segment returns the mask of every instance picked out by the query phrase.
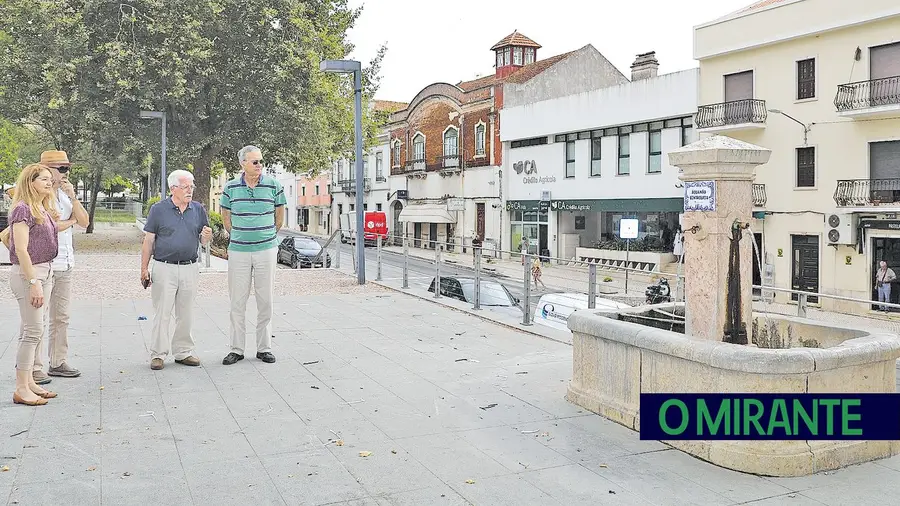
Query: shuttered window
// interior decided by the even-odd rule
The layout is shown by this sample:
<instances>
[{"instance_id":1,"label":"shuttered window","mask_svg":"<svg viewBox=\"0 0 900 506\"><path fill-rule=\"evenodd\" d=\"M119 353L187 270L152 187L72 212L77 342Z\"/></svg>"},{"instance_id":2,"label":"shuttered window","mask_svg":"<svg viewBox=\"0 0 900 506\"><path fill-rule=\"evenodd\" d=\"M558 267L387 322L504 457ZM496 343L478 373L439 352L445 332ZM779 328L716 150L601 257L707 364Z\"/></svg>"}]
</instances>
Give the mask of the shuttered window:
<instances>
[{"instance_id":1,"label":"shuttered window","mask_svg":"<svg viewBox=\"0 0 900 506\"><path fill-rule=\"evenodd\" d=\"M874 180L885 179L900 179L900 141L889 141L887 142L873 142L869 144L870 168L870 178Z\"/></svg>"},{"instance_id":2,"label":"shuttered window","mask_svg":"<svg viewBox=\"0 0 900 506\"><path fill-rule=\"evenodd\" d=\"M873 80L896 76L900 76L900 42L874 47L870 49L870 79Z\"/></svg>"},{"instance_id":3,"label":"shuttered window","mask_svg":"<svg viewBox=\"0 0 900 506\"><path fill-rule=\"evenodd\" d=\"M802 188L815 187L815 147L805 147L803 148L797 148L797 154L796 158L797 166L797 173L796 186Z\"/></svg>"},{"instance_id":4,"label":"shuttered window","mask_svg":"<svg viewBox=\"0 0 900 506\"><path fill-rule=\"evenodd\" d=\"M815 69L815 59L811 58L797 62L797 100L811 99L815 97L816 82Z\"/></svg>"},{"instance_id":5,"label":"shuttered window","mask_svg":"<svg viewBox=\"0 0 900 506\"><path fill-rule=\"evenodd\" d=\"M730 102L738 100L753 99L753 71L746 71L724 76L725 84L725 101Z\"/></svg>"}]
</instances>

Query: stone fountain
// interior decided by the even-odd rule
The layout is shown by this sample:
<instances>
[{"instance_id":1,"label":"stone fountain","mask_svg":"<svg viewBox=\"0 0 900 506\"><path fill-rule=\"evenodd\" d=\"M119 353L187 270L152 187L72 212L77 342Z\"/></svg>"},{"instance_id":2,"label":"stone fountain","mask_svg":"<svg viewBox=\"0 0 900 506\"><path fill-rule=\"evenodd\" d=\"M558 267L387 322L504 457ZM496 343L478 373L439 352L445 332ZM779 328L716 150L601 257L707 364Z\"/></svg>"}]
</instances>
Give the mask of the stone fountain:
<instances>
[{"instance_id":1,"label":"stone fountain","mask_svg":"<svg viewBox=\"0 0 900 506\"><path fill-rule=\"evenodd\" d=\"M752 312L751 282L753 248L749 225L752 209L751 191L756 167L769 161L770 150L723 136L711 136L669 153L670 163L682 169L690 209L685 212L685 303L640 307L618 310L578 310L567 321L573 336L573 376L568 389L567 400L635 430L640 430L640 393L894 393L896 386L895 360L900 356L900 339L895 335L848 327L831 326L813 320ZM709 462L735 470L769 476L801 476L890 456L900 452L900 441L746 441L711 440L707 441L664 441L670 445ZM676 332L681 314L684 333Z\"/></svg>"}]
</instances>

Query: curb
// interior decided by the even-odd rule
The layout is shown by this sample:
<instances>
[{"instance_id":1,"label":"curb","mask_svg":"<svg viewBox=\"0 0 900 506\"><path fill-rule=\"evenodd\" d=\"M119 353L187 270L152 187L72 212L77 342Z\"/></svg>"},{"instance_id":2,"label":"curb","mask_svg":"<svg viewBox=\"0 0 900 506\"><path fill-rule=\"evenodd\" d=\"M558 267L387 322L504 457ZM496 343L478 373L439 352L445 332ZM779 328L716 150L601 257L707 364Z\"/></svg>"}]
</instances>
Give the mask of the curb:
<instances>
[{"instance_id":1,"label":"curb","mask_svg":"<svg viewBox=\"0 0 900 506\"><path fill-rule=\"evenodd\" d=\"M521 326L515 326L504 322L500 322L487 317L480 314L474 310L466 310L443 304L430 297L426 297L412 293L407 292L400 288L393 287L377 281L369 281L369 282L386 289L433 303L454 311L460 312L500 326L562 344L572 347L572 343L570 343L529 330L525 327Z\"/></svg>"}]
</instances>

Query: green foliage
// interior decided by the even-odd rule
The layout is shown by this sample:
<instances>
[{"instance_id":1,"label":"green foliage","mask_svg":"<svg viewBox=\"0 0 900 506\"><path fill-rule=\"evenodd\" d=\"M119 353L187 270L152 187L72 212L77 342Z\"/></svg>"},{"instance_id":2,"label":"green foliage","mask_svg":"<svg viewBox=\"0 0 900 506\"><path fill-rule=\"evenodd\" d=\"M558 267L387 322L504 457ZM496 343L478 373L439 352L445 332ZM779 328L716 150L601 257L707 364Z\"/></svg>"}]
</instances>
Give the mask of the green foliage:
<instances>
[{"instance_id":1,"label":"green foliage","mask_svg":"<svg viewBox=\"0 0 900 506\"><path fill-rule=\"evenodd\" d=\"M632 239L628 245L626 240L618 238L607 240L598 241L594 246L599 249L624 251L627 249L634 252L672 252L671 244L664 243L661 237L652 235L648 235L643 238L634 240Z\"/></svg>"},{"instance_id":2,"label":"green foliage","mask_svg":"<svg viewBox=\"0 0 900 506\"><path fill-rule=\"evenodd\" d=\"M224 228L223 218L222 218L221 214L216 212L210 211L208 214L208 216L210 227L213 231L218 231Z\"/></svg>"},{"instance_id":3,"label":"green foliage","mask_svg":"<svg viewBox=\"0 0 900 506\"><path fill-rule=\"evenodd\" d=\"M19 154L21 149L20 140L16 127L4 120L0 119L0 185L12 184L15 182L20 169L19 164Z\"/></svg>"},{"instance_id":4,"label":"green foliage","mask_svg":"<svg viewBox=\"0 0 900 506\"><path fill-rule=\"evenodd\" d=\"M144 216L147 216L149 213L150 207L155 204L161 200L159 196L155 196L150 198L145 202L143 210Z\"/></svg>"},{"instance_id":5,"label":"green foliage","mask_svg":"<svg viewBox=\"0 0 900 506\"><path fill-rule=\"evenodd\" d=\"M212 245L217 248L222 249L227 249L229 242L229 237L224 228L224 223L221 214L216 212L209 212L208 214L210 227L213 231Z\"/></svg>"},{"instance_id":6,"label":"green foliage","mask_svg":"<svg viewBox=\"0 0 900 506\"><path fill-rule=\"evenodd\" d=\"M45 142L40 135L27 128L16 125L0 117L0 185L7 185L14 184L22 167L30 163L39 161L41 151L53 148Z\"/></svg>"},{"instance_id":7,"label":"green foliage","mask_svg":"<svg viewBox=\"0 0 900 506\"><path fill-rule=\"evenodd\" d=\"M114 194L123 192L126 190L133 190L135 186L132 181L126 179L120 175L113 175L103 180L103 189L106 194L110 196L114 195Z\"/></svg>"},{"instance_id":8,"label":"green foliage","mask_svg":"<svg viewBox=\"0 0 900 506\"><path fill-rule=\"evenodd\" d=\"M207 205L211 175L219 172L218 161L228 173L237 170L236 151L246 143L261 146L267 160L283 162L290 170L314 173L327 166L331 158L349 154L353 146L353 102L352 77L319 72L321 59L344 59L353 49L346 36L361 11L348 7L348 0L150 0L134 2L73 2L69 0L3 0L0 9L0 115L17 123L39 125L47 131L55 147L67 150L73 162L85 164L92 178L120 175L126 180L159 180L159 149L160 121L139 119L140 110L159 110L167 112L168 170L193 165L198 197ZM367 104L376 91L384 47L363 72L364 99ZM369 141L375 138L377 119L366 112L364 128Z\"/></svg>"}]
</instances>

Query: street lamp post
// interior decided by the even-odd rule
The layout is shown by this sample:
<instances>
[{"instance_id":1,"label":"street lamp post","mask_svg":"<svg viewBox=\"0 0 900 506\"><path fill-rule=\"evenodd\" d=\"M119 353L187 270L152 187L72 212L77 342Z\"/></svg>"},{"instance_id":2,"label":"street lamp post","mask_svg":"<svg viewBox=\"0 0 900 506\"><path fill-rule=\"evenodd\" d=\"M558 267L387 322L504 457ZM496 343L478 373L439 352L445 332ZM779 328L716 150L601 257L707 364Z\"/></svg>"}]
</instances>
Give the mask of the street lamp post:
<instances>
[{"instance_id":1,"label":"street lamp post","mask_svg":"<svg viewBox=\"0 0 900 506\"><path fill-rule=\"evenodd\" d=\"M166 142L167 138L166 131L166 113L159 111L140 111L140 118L145 119L161 119L162 126L161 141L161 187L160 200L164 200L166 193Z\"/></svg>"},{"instance_id":2,"label":"street lamp post","mask_svg":"<svg viewBox=\"0 0 900 506\"><path fill-rule=\"evenodd\" d=\"M352 73L354 78L355 112L355 146L356 226L356 244L358 263L357 273L359 285L365 284L365 254L364 229L364 206L363 202L364 178L362 152L362 110L361 93L362 89L361 76L361 62L350 60L325 60L320 63L320 71L332 73Z\"/></svg>"},{"instance_id":3,"label":"street lamp post","mask_svg":"<svg viewBox=\"0 0 900 506\"><path fill-rule=\"evenodd\" d=\"M808 134L810 130L814 123L806 124L781 110L777 109L768 109L768 113L769 112L782 115L791 120L797 123L803 127L804 131L804 146L806 146L808 142Z\"/></svg>"}]
</instances>

